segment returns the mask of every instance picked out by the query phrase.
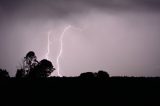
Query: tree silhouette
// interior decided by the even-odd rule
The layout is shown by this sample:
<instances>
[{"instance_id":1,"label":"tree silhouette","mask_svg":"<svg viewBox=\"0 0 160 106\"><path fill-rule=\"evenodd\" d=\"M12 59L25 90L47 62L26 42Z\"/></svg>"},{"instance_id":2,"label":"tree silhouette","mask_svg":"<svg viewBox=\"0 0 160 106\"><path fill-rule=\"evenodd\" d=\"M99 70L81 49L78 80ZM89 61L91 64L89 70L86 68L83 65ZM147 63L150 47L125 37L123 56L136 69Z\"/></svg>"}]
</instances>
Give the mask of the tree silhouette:
<instances>
[{"instance_id":1,"label":"tree silhouette","mask_svg":"<svg viewBox=\"0 0 160 106\"><path fill-rule=\"evenodd\" d=\"M102 70L99 70L98 73L89 72L81 73L80 76L82 78L92 78L105 79L109 78L109 74L106 72Z\"/></svg>"},{"instance_id":2,"label":"tree silhouette","mask_svg":"<svg viewBox=\"0 0 160 106\"><path fill-rule=\"evenodd\" d=\"M102 70L99 70L97 76L98 78L103 79L109 78L109 74L106 72Z\"/></svg>"},{"instance_id":3,"label":"tree silhouette","mask_svg":"<svg viewBox=\"0 0 160 106\"><path fill-rule=\"evenodd\" d=\"M8 70L0 69L0 79L9 78L10 77L8 72L6 71Z\"/></svg>"},{"instance_id":4,"label":"tree silhouette","mask_svg":"<svg viewBox=\"0 0 160 106\"><path fill-rule=\"evenodd\" d=\"M28 75L28 77L33 78L47 77L52 73L55 69L52 64L49 60L44 59L42 60L41 60L37 66L35 68L31 69Z\"/></svg>"},{"instance_id":5,"label":"tree silhouette","mask_svg":"<svg viewBox=\"0 0 160 106\"><path fill-rule=\"evenodd\" d=\"M27 75L30 71L31 70L34 68L36 67L34 66L37 66L39 62L38 63L37 58L34 52L33 51L29 51L24 58L23 65L23 70L25 70L25 74Z\"/></svg>"},{"instance_id":6,"label":"tree silhouette","mask_svg":"<svg viewBox=\"0 0 160 106\"><path fill-rule=\"evenodd\" d=\"M25 70L21 69L17 69L16 76L14 77L19 78L24 78L25 76Z\"/></svg>"},{"instance_id":7,"label":"tree silhouette","mask_svg":"<svg viewBox=\"0 0 160 106\"><path fill-rule=\"evenodd\" d=\"M84 72L86 73L81 73L80 76L82 78L95 78L96 76L96 74L91 72Z\"/></svg>"}]
</instances>

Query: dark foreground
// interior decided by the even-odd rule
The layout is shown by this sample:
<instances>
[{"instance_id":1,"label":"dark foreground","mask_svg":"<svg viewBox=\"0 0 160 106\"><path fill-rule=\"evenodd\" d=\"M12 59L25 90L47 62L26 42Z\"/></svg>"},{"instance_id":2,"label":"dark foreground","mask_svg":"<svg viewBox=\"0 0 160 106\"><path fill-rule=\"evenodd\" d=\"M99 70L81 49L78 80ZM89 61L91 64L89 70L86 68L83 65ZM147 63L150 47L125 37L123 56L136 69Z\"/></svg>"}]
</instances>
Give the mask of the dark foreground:
<instances>
[{"instance_id":1,"label":"dark foreground","mask_svg":"<svg viewBox=\"0 0 160 106\"><path fill-rule=\"evenodd\" d=\"M31 106L35 105L35 106L40 104L45 106L48 105L54 106L55 104L58 105L64 104L68 105L72 104L76 106L80 104L84 105L88 104L90 105L95 104L99 106L104 105L110 104L117 105L128 105L126 106L135 105L139 105L148 104L152 106L155 105L160 104L160 78L146 78L124 77L112 77L105 79L91 78L69 77L61 77L63 78L55 77L51 77L53 78L29 79L24 79L26 78L20 79L12 78L0 80L0 95L1 97L0 102L0 106L10 105L22 105L20 106L26 105Z\"/></svg>"}]
</instances>

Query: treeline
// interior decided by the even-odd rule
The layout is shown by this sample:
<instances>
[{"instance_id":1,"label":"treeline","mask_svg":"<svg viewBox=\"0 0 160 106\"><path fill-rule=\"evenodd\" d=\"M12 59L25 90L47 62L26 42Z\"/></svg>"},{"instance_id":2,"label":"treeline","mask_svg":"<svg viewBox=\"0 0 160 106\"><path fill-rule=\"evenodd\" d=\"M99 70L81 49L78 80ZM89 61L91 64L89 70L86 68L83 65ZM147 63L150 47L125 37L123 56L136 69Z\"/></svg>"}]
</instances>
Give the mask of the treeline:
<instances>
[{"instance_id":1,"label":"treeline","mask_svg":"<svg viewBox=\"0 0 160 106\"><path fill-rule=\"evenodd\" d=\"M32 51L29 51L24 58L21 65L21 68L17 69L17 71L15 75L15 78L45 78L49 77L54 70L56 70L53 65L52 62L46 59L41 59L43 60L39 61L38 62L36 54ZM103 78L101 79L109 78L109 74L107 72L103 71L98 71L98 73L94 73L90 72L83 73L79 76L82 78L86 78L84 77L91 78ZM0 69L0 79L10 78L9 73L4 69Z\"/></svg>"}]
</instances>

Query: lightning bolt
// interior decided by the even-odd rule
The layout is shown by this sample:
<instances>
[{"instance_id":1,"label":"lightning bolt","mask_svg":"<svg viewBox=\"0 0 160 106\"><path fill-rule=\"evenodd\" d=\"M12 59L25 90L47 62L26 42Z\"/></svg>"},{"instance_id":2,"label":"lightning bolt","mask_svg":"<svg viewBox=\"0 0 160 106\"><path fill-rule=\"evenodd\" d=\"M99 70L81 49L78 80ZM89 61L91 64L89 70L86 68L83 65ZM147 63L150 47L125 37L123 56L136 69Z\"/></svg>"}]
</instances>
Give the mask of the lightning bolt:
<instances>
[{"instance_id":1,"label":"lightning bolt","mask_svg":"<svg viewBox=\"0 0 160 106\"><path fill-rule=\"evenodd\" d=\"M45 55L45 57L48 61L49 57L50 49L50 43L51 45L50 41L50 37L51 31L49 31L48 34L47 47L47 51Z\"/></svg>"},{"instance_id":2,"label":"lightning bolt","mask_svg":"<svg viewBox=\"0 0 160 106\"><path fill-rule=\"evenodd\" d=\"M59 64L59 60L62 54L63 50L63 38L65 34L65 32L71 28L71 25L69 25L65 27L60 37L60 50L58 55L57 58L56 63L57 61L57 70L58 76L62 76L60 73L59 68L60 70Z\"/></svg>"},{"instance_id":3,"label":"lightning bolt","mask_svg":"<svg viewBox=\"0 0 160 106\"><path fill-rule=\"evenodd\" d=\"M60 76L62 76L60 73L59 69L60 69L59 65L59 61L63 51L63 38L65 34L65 32L71 28L73 26L69 25L67 26L66 26L60 36L60 48L56 61L57 66L57 70L58 76L62 77ZM52 32L53 31L48 31L48 35L47 38L48 36L47 43L47 51L45 55L45 57L48 61L49 58L50 50L50 44L51 44L50 40L50 36ZM74 29L80 30L82 29L76 28Z\"/></svg>"}]
</instances>

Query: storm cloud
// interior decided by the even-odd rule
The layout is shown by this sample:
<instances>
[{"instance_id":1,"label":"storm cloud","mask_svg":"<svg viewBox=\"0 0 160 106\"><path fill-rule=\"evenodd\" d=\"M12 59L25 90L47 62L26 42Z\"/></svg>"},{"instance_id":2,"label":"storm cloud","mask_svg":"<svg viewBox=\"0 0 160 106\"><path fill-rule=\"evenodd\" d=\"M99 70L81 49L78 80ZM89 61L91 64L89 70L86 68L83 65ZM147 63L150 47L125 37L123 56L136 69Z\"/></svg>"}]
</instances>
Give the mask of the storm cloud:
<instances>
[{"instance_id":1,"label":"storm cloud","mask_svg":"<svg viewBox=\"0 0 160 106\"><path fill-rule=\"evenodd\" d=\"M52 31L51 42L52 40L50 55L49 53L50 59L56 67L56 59L59 52L59 39L63 30L67 25L71 25L73 27L66 32L63 41L63 52L60 61L60 71L62 75L69 76L76 76L83 72L90 71L94 72L100 70L105 70L114 76L120 75L139 76L160 76L160 47L159 49L160 41L160 0L13 0L0 0L0 68L6 68L12 76L16 73L16 68L20 68L19 64L27 52L31 50L35 51L39 60L43 59L47 50L47 35L48 31ZM56 76L56 72L52 74Z\"/></svg>"}]
</instances>

